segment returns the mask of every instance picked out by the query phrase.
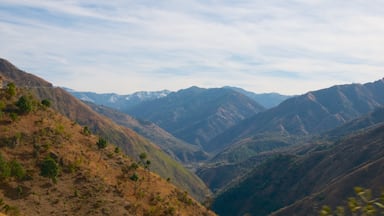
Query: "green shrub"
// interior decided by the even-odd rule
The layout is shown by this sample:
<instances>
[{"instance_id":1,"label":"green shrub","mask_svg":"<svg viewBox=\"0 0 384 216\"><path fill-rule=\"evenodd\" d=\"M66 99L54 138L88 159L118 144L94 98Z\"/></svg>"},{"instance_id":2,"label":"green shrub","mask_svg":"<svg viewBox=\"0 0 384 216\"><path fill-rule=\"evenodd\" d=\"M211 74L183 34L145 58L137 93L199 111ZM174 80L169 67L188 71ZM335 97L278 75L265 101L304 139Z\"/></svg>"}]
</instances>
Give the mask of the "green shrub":
<instances>
[{"instance_id":1,"label":"green shrub","mask_svg":"<svg viewBox=\"0 0 384 216\"><path fill-rule=\"evenodd\" d=\"M40 170L40 175L46 177L50 178L54 183L56 183L58 174L59 174L59 166L55 160L49 156L45 158L41 165Z\"/></svg>"},{"instance_id":2,"label":"green shrub","mask_svg":"<svg viewBox=\"0 0 384 216\"><path fill-rule=\"evenodd\" d=\"M7 85L6 92L9 97L15 96L16 94L16 85L13 83L8 83Z\"/></svg>"},{"instance_id":3,"label":"green shrub","mask_svg":"<svg viewBox=\"0 0 384 216\"><path fill-rule=\"evenodd\" d=\"M11 176L17 178L18 180L22 180L25 176L26 175L26 171L22 165L17 161L15 160L13 160L9 163L10 171Z\"/></svg>"},{"instance_id":4,"label":"green shrub","mask_svg":"<svg viewBox=\"0 0 384 216\"><path fill-rule=\"evenodd\" d=\"M19 109L20 113L25 114L26 114L32 111L33 107L33 103L32 102L30 98L29 100L29 98L25 96L21 96L17 102L16 101L16 105Z\"/></svg>"},{"instance_id":5,"label":"green shrub","mask_svg":"<svg viewBox=\"0 0 384 216\"><path fill-rule=\"evenodd\" d=\"M51 105L51 101L47 99L43 99L41 102L42 105L46 107L50 107Z\"/></svg>"},{"instance_id":6,"label":"green shrub","mask_svg":"<svg viewBox=\"0 0 384 216\"><path fill-rule=\"evenodd\" d=\"M105 139L101 137L99 137L99 139L97 143L96 142L98 149L103 149L107 147L107 143L106 139Z\"/></svg>"},{"instance_id":7,"label":"green shrub","mask_svg":"<svg viewBox=\"0 0 384 216\"><path fill-rule=\"evenodd\" d=\"M84 126L82 132L82 134L87 136L91 135L91 132L89 128L87 127L89 126Z\"/></svg>"},{"instance_id":8,"label":"green shrub","mask_svg":"<svg viewBox=\"0 0 384 216\"><path fill-rule=\"evenodd\" d=\"M10 167L8 163L3 157L0 153L0 180L4 180L11 176L11 171Z\"/></svg>"},{"instance_id":9,"label":"green shrub","mask_svg":"<svg viewBox=\"0 0 384 216\"><path fill-rule=\"evenodd\" d=\"M17 120L18 120L18 116L17 113L11 112L10 115L11 120L14 122Z\"/></svg>"}]
</instances>

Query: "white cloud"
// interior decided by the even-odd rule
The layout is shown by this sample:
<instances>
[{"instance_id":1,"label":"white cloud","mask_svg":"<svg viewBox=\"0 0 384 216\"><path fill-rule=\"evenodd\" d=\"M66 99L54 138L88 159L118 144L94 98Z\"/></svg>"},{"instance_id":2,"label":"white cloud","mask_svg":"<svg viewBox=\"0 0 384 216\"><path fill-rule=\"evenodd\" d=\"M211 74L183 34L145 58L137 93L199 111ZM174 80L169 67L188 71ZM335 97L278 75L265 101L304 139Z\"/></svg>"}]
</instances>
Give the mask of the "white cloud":
<instances>
[{"instance_id":1,"label":"white cloud","mask_svg":"<svg viewBox=\"0 0 384 216\"><path fill-rule=\"evenodd\" d=\"M139 90L176 89L197 85L204 87L235 85L259 92L266 92L276 91L288 94L295 94L346 82L368 82L382 77L384 66L384 25L384 2L377 0L368 1L359 0L343 1L339 0L235 1L200 1L196 0L174 1L94 1L79 0L63 1L37 0L0 0L0 40L2 44L1 57L7 58L17 65L50 81L57 85L64 85L73 89L109 92L127 93Z\"/></svg>"}]
</instances>

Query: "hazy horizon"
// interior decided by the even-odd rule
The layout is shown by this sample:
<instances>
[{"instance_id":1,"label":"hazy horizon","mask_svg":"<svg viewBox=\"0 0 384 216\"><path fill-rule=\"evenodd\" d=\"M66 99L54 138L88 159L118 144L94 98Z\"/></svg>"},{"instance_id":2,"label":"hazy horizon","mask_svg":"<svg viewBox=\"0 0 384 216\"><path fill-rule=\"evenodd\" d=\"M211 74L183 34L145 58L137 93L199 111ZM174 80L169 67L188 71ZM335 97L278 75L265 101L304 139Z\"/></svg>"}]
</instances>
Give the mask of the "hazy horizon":
<instances>
[{"instance_id":1,"label":"hazy horizon","mask_svg":"<svg viewBox=\"0 0 384 216\"><path fill-rule=\"evenodd\" d=\"M0 0L0 40L2 44L1 57L7 59L21 69L37 75L58 86L63 86L79 91L90 91L100 93L130 94L139 91L156 91L165 89L175 91L193 86L205 88L233 86L257 93L267 93L274 92L286 95L295 95L340 84L361 83L371 82L383 78L384 61L381 57L384 53L384 1L300 0L276 1L202 1L196 0L174 1L121 1L79 0L67 1L33 0Z\"/></svg>"}]
</instances>

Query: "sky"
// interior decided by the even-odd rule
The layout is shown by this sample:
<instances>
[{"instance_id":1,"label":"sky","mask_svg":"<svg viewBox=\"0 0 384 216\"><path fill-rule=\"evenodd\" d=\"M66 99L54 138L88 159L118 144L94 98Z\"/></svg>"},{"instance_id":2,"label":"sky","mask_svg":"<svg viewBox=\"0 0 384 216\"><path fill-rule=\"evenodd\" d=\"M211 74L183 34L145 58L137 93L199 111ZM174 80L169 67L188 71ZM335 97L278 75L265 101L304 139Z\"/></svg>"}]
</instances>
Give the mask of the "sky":
<instances>
[{"instance_id":1,"label":"sky","mask_svg":"<svg viewBox=\"0 0 384 216\"><path fill-rule=\"evenodd\" d=\"M0 58L5 58L23 70L43 78L56 86L62 86L81 91L91 91L101 93L112 92L122 94L129 94L137 91L176 90L196 86L207 88L227 86L234 86L258 93L273 92L292 95L328 87L338 84L365 83L384 78L384 0L192 0L14 0L0 0Z\"/></svg>"}]
</instances>

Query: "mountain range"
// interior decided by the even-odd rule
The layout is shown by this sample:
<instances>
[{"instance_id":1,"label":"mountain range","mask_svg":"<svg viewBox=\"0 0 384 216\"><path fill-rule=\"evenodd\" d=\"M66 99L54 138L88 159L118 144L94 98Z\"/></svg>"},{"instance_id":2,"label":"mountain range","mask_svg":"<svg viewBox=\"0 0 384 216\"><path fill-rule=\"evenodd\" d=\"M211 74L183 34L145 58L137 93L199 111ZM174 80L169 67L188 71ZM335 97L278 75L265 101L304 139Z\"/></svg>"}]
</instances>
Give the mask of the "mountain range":
<instances>
[{"instance_id":1,"label":"mountain range","mask_svg":"<svg viewBox=\"0 0 384 216\"><path fill-rule=\"evenodd\" d=\"M70 93L77 98L83 101L91 102L98 105L102 105L113 108L117 110L123 111L133 107L145 101L156 99L167 96L171 92L167 90L157 91L151 92L143 91L132 93L134 94L121 95L114 93L104 93L100 94L93 92L82 92L67 88L64 87L65 90Z\"/></svg>"},{"instance_id":2,"label":"mountain range","mask_svg":"<svg viewBox=\"0 0 384 216\"><path fill-rule=\"evenodd\" d=\"M276 154L261 165L255 167L238 181L233 183L216 198L213 207L219 215L243 215L247 213L254 215L305 215L314 215L318 213L322 205L330 205L334 208L339 205L344 205L342 201L353 195L353 188L357 186L376 189L382 188L384 160L384 121L377 121L366 127L361 125L361 132L356 134L354 129L340 137L335 141L327 143L313 143L309 145ZM339 128L335 131L347 131L357 122L365 122L368 117L362 117ZM377 115L384 112L383 107L368 116ZM336 133L334 131L329 131L325 136Z\"/></svg>"},{"instance_id":3,"label":"mountain range","mask_svg":"<svg viewBox=\"0 0 384 216\"><path fill-rule=\"evenodd\" d=\"M224 88L206 89L195 87L185 89L172 93L165 97L145 102L127 111L132 116L154 122L176 137L194 145L201 146L203 150L208 151L212 149L207 145L209 141L230 127L247 118L265 109L260 105L246 96L233 90Z\"/></svg>"},{"instance_id":4,"label":"mountain range","mask_svg":"<svg viewBox=\"0 0 384 216\"><path fill-rule=\"evenodd\" d=\"M205 199L207 205L212 201L212 208L220 215L316 215L322 205L337 206L353 194L353 187L360 186L379 190L383 181L384 153L384 79L364 84L351 84L339 85L295 96L285 96L274 93L260 95L234 87L212 88L200 88L195 86L177 91L141 92L130 95L100 94L89 92L77 92L73 90L58 88L38 77L21 71L6 60L0 59L0 75L6 83L15 83L18 88L30 91L38 100L49 99L53 110L59 112L81 131L85 128L114 144L133 160L140 160L139 155L145 152L150 160L150 168L164 179L168 180L200 201ZM215 193L211 200L209 189ZM198 215L206 214L199 211Z\"/></svg>"}]
</instances>

